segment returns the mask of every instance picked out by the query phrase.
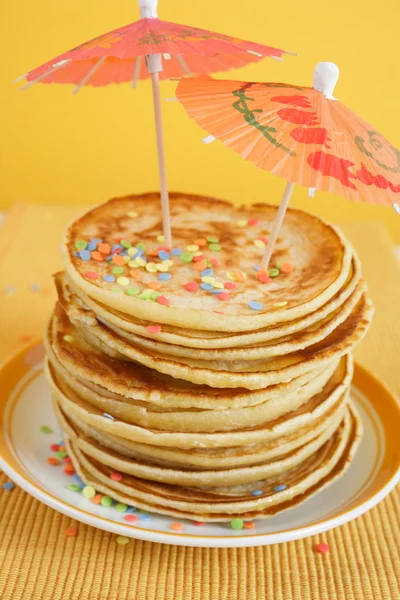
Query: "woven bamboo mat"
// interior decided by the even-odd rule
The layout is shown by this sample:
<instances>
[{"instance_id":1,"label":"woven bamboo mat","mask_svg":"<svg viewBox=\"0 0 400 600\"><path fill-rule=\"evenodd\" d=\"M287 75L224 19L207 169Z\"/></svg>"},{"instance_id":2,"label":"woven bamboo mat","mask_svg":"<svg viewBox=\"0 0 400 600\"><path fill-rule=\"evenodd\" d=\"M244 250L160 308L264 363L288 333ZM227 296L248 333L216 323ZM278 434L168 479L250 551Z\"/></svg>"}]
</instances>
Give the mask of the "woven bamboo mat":
<instances>
[{"instance_id":1,"label":"woven bamboo mat","mask_svg":"<svg viewBox=\"0 0 400 600\"><path fill-rule=\"evenodd\" d=\"M354 521L320 536L274 546L243 549L208 549L167 546L132 540L125 546L117 545L114 535L77 523L41 504L19 489L8 491L1 488L6 479L3 473L0 478L0 600L7 600L345 600L400 600L400 488L394 491L374 509ZM50 274L60 267L58 251L60 237L66 222L77 213L73 207L45 207L17 203L10 212L0 233L0 361L40 334L54 300ZM387 233L381 224L356 222L344 225L344 230L359 252L377 311L368 338L357 351L358 360L374 371L400 396L400 269ZM314 550L320 540L329 543L330 551L323 556ZM65 528L77 525L77 537L65 537Z\"/></svg>"}]
</instances>

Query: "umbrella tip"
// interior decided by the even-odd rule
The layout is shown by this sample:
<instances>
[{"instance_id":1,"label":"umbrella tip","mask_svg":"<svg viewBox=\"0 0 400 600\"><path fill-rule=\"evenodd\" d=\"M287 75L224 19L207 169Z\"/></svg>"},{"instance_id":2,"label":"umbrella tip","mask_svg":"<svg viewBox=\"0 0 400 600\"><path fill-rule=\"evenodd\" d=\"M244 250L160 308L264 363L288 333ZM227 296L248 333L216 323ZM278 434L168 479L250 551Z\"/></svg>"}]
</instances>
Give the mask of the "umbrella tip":
<instances>
[{"instance_id":1,"label":"umbrella tip","mask_svg":"<svg viewBox=\"0 0 400 600\"><path fill-rule=\"evenodd\" d=\"M140 14L141 18L157 18L158 16L157 12L158 0L138 0L140 10Z\"/></svg>"},{"instance_id":2,"label":"umbrella tip","mask_svg":"<svg viewBox=\"0 0 400 600\"><path fill-rule=\"evenodd\" d=\"M328 99L333 99L333 93L334 89L339 77L339 70L338 66L334 63L330 62L321 62L316 65L314 70L313 85L314 89L323 93Z\"/></svg>"}]
</instances>

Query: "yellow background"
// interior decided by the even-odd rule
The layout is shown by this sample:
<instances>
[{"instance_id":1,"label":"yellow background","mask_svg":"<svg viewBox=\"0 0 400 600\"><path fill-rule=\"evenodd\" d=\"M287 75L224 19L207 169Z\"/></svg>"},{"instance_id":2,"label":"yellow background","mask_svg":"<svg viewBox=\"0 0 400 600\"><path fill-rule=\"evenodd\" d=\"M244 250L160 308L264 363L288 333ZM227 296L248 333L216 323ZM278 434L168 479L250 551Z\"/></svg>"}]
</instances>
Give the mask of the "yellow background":
<instances>
[{"instance_id":1,"label":"yellow background","mask_svg":"<svg viewBox=\"0 0 400 600\"><path fill-rule=\"evenodd\" d=\"M71 87L37 85L22 93L10 82L17 76L81 42L138 19L139 12L135 0L69 0L65 2L21 0L9 2L0 0L0 107L0 209L19 199L35 202L88 204L100 202L114 196L158 188L154 130L149 82L141 82L136 92L126 85L97 89L85 88L76 96L71 96ZM159 18L205 28L298 52L298 58L287 56L282 63L267 59L258 64L235 71L225 77L310 84L315 62L331 59L339 65L342 72L334 94L386 136L396 147L400 146L398 39L399 5L397 0L378 3L374 0L297 1L160 0ZM170 189L189 191L240 201L278 201L285 182L247 162L217 142L208 146L202 144L203 131L187 118L179 103L164 103L167 162ZM318 193L315 199L308 199L304 189L296 187L292 203L333 220L359 219L384 221L396 240L400 243L400 218L393 209L356 203L328 194ZM174 96L174 82L163 82L162 93L164 97Z\"/></svg>"}]
</instances>

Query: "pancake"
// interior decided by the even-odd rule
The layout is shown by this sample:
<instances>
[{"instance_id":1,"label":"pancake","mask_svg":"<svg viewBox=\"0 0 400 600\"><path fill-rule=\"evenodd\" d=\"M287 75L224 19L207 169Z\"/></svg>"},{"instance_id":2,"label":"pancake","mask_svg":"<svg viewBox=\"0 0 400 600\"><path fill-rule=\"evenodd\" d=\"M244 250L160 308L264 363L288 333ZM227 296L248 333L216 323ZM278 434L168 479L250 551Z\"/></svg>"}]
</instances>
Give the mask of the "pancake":
<instances>
[{"instance_id":1,"label":"pancake","mask_svg":"<svg viewBox=\"0 0 400 600\"><path fill-rule=\"evenodd\" d=\"M340 290L348 278L351 269L352 251L340 232L320 219L302 211L289 208L274 250L271 265L289 262L296 267L290 274L277 277L267 285L261 285L254 270L261 260L264 248L257 248L254 241L268 235L276 215L277 206L257 205L238 209L223 201L194 195L170 193L174 248L184 250L186 254L179 256L171 255L173 264L168 268L172 277L164 287L169 306L125 294L127 288L104 280L112 271L109 261L83 260L76 253L75 243L82 240L99 239L109 242L118 238L128 245L144 244L147 253L156 252L160 245L156 238L162 233L158 194L146 194L115 199L93 209L72 223L67 230L62 249L65 270L74 286L96 301L123 313L143 320L200 330L236 332L249 331L299 318L320 308ZM229 273L242 272L235 288L230 291L230 300L221 304L215 295L201 289L197 294L188 293L184 284L195 279L200 281L199 272L194 270L193 253L187 250L198 239L211 240L201 247L205 260L218 261L213 266L214 276L223 284L229 277ZM157 280L154 274L139 266L141 281L134 280L139 291L143 291L149 282ZM263 306L256 312L249 307L249 302L259 302ZM130 277L129 266L122 266L124 275ZM250 222L254 224L245 228L237 224ZM158 264L161 260L155 255L154 264ZM278 305L281 301L285 302L284 308Z\"/></svg>"},{"instance_id":2,"label":"pancake","mask_svg":"<svg viewBox=\"0 0 400 600\"><path fill-rule=\"evenodd\" d=\"M81 337L79 329L71 324L63 310L59 307L56 311L56 317L50 323L44 340L47 354L54 354L61 365L75 378L103 394L112 392L124 398L148 402L158 406L223 410L254 406L268 401L282 404L283 410L291 410L293 401L298 404L297 395L312 395L320 391L337 366L339 360L333 360L325 366L284 382L258 390L248 390L241 388L213 388L207 385L196 385L164 375L135 363L116 359L96 350Z\"/></svg>"},{"instance_id":3,"label":"pancake","mask_svg":"<svg viewBox=\"0 0 400 600\"><path fill-rule=\"evenodd\" d=\"M342 288L325 304L319 309L301 318L256 330L248 332L238 333L203 331L185 328L180 328L165 324L157 335L157 340L168 344L193 348L238 348L262 342L266 342L301 331L327 318L345 302L354 291L361 278L361 267L357 256L353 254L350 274ZM59 298L64 297L69 301L71 293L75 295L83 308L93 311L100 322L109 327L129 333L133 333L143 338L154 339L154 334L150 334L147 327L151 325L152 321L142 321L134 317L125 315L92 299L80 289L74 286L65 273L58 273L54 276Z\"/></svg>"},{"instance_id":4,"label":"pancake","mask_svg":"<svg viewBox=\"0 0 400 600\"><path fill-rule=\"evenodd\" d=\"M258 389L286 381L318 367L322 368L332 360L341 356L350 351L361 341L366 333L373 314L372 304L364 294L349 316L330 334L321 341L311 345L305 349L269 359L240 360L232 361L210 361L190 359L179 357L179 360L156 351L149 352L128 343L99 323L89 323L81 311L68 308L68 315L73 323L79 326L82 335L88 343L109 356L133 361L172 377L198 384L205 384L217 388L242 387L248 389Z\"/></svg>"},{"instance_id":5,"label":"pancake","mask_svg":"<svg viewBox=\"0 0 400 600\"><path fill-rule=\"evenodd\" d=\"M200 471L179 468L166 462L162 465L155 465L144 459L123 456L114 448L107 448L93 439L85 436L75 422L71 438L77 447L88 456L109 467L116 471L153 481L199 488L214 486L241 485L281 474L295 467L312 455L333 435L343 419L347 402L347 394L344 394L327 426L309 441L299 444L295 447L288 447L287 451L278 456L268 458L255 464L227 469L210 469L208 465Z\"/></svg>"},{"instance_id":6,"label":"pancake","mask_svg":"<svg viewBox=\"0 0 400 600\"><path fill-rule=\"evenodd\" d=\"M110 479L112 469L87 456L67 436L66 445L77 472L84 481L102 493L110 495L119 501L143 509L183 518L196 519L204 521L229 521L235 514L244 519L255 519L266 518L297 505L325 487L343 474L351 462L361 434L360 423L352 406L335 434L313 455L304 461L301 467L273 478L246 485L227 488L198 489L152 482L125 474L120 482ZM287 488L279 492L274 492L274 487L284 480ZM263 491L262 496L252 497L249 489L259 489Z\"/></svg>"},{"instance_id":7,"label":"pancake","mask_svg":"<svg viewBox=\"0 0 400 600\"><path fill-rule=\"evenodd\" d=\"M321 392L295 410L276 419L249 427L237 428L233 431L211 432L202 432L157 430L124 422L118 419L111 420L104 416L104 412L86 401L73 391L72 387L65 381L60 381L52 372L52 368L45 364L45 371L50 384L52 395L65 414L75 416L78 421L105 432L128 440L146 444L165 446L171 446L175 448L201 448L230 447L270 441L280 438L316 421L337 402L348 389L351 377L347 373L342 380L340 375L332 379Z\"/></svg>"}]
</instances>

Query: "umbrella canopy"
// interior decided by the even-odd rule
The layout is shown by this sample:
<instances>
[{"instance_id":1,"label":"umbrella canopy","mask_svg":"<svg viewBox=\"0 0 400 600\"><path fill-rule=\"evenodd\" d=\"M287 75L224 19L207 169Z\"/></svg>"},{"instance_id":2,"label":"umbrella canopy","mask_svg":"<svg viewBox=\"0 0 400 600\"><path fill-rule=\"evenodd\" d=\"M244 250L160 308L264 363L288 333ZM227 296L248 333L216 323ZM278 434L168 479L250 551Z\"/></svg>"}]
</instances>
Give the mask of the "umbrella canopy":
<instances>
[{"instance_id":1,"label":"umbrella canopy","mask_svg":"<svg viewBox=\"0 0 400 600\"><path fill-rule=\"evenodd\" d=\"M351 199L377 204L392 205L400 200L400 152L389 143L380 133L332 96L335 80L325 94L319 89L318 82L314 82L314 87L295 86L283 84L217 80L207 77L180 80L177 89L177 96L187 113L207 132L261 168L284 178L288 181L312 188L341 194ZM325 76L332 78L335 70L329 67Z\"/></svg>"},{"instance_id":2,"label":"umbrella canopy","mask_svg":"<svg viewBox=\"0 0 400 600\"><path fill-rule=\"evenodd\" d=\"M83 80L85 85L102 86L112 83L135 82L139 79L149 78L151 74L147 68L145 58L151 55L159 56L159 78L176 78L186 75L212 73L246 65L266 57L280 59L286 51L280 49L205 30L160 20L157 16L156 7L157 3L150 0L140 1L142 19L97 37L56 57L22 76L32 83L39 81L43 83L67 83L79 85Z\"/></svg>"},{"instance_id":3,"label":"umbrella canopy","mask_svg":"<svg viewBox=\"0 0 400 600\"><path fill-rule=\"evenodd\" d=\"M109 32L64 53L23 75L15 81L26 78L27 82L21 89L25 89L36 83L71 83L76 85L74 92L78 92L84 85L103 86L114 83L132 82L132 86L136 87L138 79L151 78L155 121L164 237L166 245L170 247L172 243L167 177L166 173L159 78L167 78L226 70L259 60L267 56L280 59L284 51L275 48L196 28L159 20L157 14L157 0L139 0L141 20Z\"/></svg>"}]
</instances>

